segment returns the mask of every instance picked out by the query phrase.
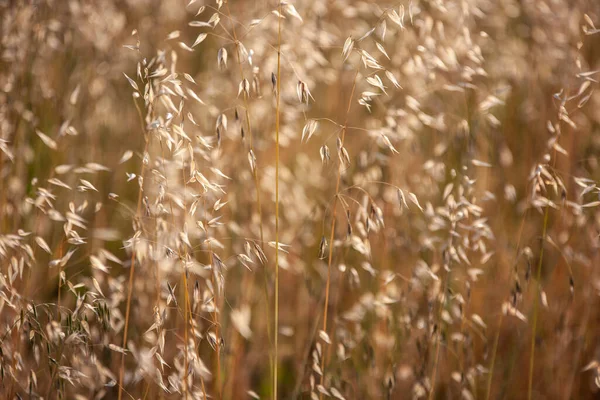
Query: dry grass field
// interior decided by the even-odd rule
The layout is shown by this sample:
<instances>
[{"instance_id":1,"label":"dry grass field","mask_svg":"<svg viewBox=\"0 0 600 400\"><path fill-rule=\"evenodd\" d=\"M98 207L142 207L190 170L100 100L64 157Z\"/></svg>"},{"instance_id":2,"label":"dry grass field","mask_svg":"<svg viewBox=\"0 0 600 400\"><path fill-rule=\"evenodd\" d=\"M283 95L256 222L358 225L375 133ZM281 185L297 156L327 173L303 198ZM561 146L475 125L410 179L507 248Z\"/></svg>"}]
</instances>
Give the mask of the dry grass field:
<instances>
[{"instance_id":1,"label":"dry grass field","mask_svg":"<svg viewBox=\"0 0 600 400\"><path fill-rule=\"evenodd\" d=\"M0 398L5 399L529 399L591 399L600 397L600 174L600 2L593 0L286 0L0 0Z\"/></svg>"}]
</instances>

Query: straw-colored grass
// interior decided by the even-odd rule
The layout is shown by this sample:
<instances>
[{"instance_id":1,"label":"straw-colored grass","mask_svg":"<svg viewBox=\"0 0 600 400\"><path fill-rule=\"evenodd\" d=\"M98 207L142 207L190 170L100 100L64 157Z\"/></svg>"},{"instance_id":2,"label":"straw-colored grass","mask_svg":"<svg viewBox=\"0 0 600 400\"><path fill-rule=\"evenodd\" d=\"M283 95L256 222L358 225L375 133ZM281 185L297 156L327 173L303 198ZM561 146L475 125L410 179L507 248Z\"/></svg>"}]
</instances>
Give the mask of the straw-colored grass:
<instances>
[{"instance_id":1,"label":"straw-colored grass","mask_svg":"<svg viewBox=\"0 0 600 400\"><path fill-rule=\"evenodd\" d=\"M0 3L0 398L63 399L506 399L596 399L600 385L598 301L600 239L599 138L600 4L584 0L312 1L307 2L166 0L90 1L25 0Z\"/></svg>"}]
</instances>

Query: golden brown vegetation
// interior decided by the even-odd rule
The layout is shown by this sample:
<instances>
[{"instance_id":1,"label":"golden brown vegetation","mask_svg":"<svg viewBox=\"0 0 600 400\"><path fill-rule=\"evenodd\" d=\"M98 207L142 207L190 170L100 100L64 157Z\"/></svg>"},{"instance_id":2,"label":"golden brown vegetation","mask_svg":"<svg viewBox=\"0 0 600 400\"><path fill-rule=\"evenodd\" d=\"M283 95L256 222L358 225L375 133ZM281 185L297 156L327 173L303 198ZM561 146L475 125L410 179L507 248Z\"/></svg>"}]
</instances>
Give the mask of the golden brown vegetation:
<instances>
[{"instance_id":1,"label":"golden brown vegetation","mask_svg":"<svg viewBox=\"0 0 600 400\"><path fill-rule=\"evenodd\" d=\"M254 398L415 399L551 399L596 398L600 385L600 257L600 129L598 83L600 68L600 3L594 1L516 0L291 1L111 0L0 1L0 398L89 399Z\"/></svg>"}]
</instances>

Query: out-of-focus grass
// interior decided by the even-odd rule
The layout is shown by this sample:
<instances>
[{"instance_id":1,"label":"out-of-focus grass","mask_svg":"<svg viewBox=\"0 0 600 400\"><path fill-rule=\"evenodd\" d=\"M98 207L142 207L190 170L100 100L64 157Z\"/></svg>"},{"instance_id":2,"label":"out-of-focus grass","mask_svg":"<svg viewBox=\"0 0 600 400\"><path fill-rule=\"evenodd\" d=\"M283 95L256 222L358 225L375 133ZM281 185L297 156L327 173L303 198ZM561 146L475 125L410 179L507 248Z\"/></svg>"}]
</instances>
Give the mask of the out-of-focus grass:
<instances>
[{"instance_id":1,"label":"out-of-focus grass","mask_svg":"<svg viewBox=\"0 0 600 400\"><path fill-rule=\"evenodd\" d=\"M279 325L274 327L275 203L275 102L271 74L277 70L278 23L276 3L234 1L229 4L167 1L45 2L11 1L1 5L0 104L0 317L2 396L57 398L219 398L269 397L273 392L273 336L278 332L278 398L583 398L596 397L598 281L598 96L596 92L600 34L594 33L600 9L591 2L514 1L306 2L282 5L281 70L280 241L290 253L280 252ZM327 329L322 333L329 246L332 250ZM319 122L311 139L302 141L302 130L310 118ZM296 93L300 81L315 98L302 105ZM209 36L190 52L178 42L191 45L202 31ZM529 381L532 335L536 335L532 385ZM218 49L227 50L227 67L217 68ZM347 37L354 43L346 61L341 55ZM251 149L257 160L256 179L248 161ZM248 94L239 93L241 75L248 79ZM334 240L331 244L332 210L337 201ZM55 148L41 141L38 130L56 142ZM145 159L143 184L138 208L139 176ZM542 244L544 215L548 206L548 230ZM533 328L534 303L539 300L537 327ZM131 299L131 318L124 322L127 299ZM78 190L84 179L96 189ZM540 281L535 277L543 245ZM326 147L331 157L327 163L320 158ZM132 252L136 270L130 282ZM76 250L64 263L55 261ZM239 59L236 45L247 50ZM403 87L396 88L386 71Z\"/></svg>"}]
</instances>

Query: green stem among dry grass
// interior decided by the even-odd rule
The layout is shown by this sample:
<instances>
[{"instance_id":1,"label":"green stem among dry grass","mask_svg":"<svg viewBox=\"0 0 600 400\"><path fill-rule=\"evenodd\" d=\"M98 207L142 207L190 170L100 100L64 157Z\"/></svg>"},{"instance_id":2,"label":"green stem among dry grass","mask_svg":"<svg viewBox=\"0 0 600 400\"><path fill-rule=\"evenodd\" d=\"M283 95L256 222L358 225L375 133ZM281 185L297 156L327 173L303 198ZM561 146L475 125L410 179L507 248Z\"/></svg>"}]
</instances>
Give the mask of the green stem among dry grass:
<instances>
[{"instance_id":1,"label":"green stem among dry grass","mask_svg":"<svg viewBox=\"0 0 600 400\"><path fill-rule=\"evenodd\" d=\"M550 207L546 206L545 208L542 234L540 246L540 251L536 275L536 290L534 290L533 317L532 325L531 342L529 363L528 386L528 399L531 400L533 393L533 378L535 355L535 349L537 338L537 329L539 306L539 298L541 294L541 275L547 231Z\"/></svg>"},{"instance_id":2,"label":"green stem among dry grass","mask_svg":"<svg viewBox=\"0 0 600 400\"><path fill-rule=\"evenodd\" d=\"M442 335L442 323L443 325L442 313L447 305L451 273L452 269L448 265L448 271L443 279L441 297L437 317L437 321L435 345L435 350L430 382L431 382L431 386L428 398L431 400L435 399L436 388L436 384L440 354ZM452 247L452 239L450 239L450 247Z\"/></svg>"}]
</instances>

